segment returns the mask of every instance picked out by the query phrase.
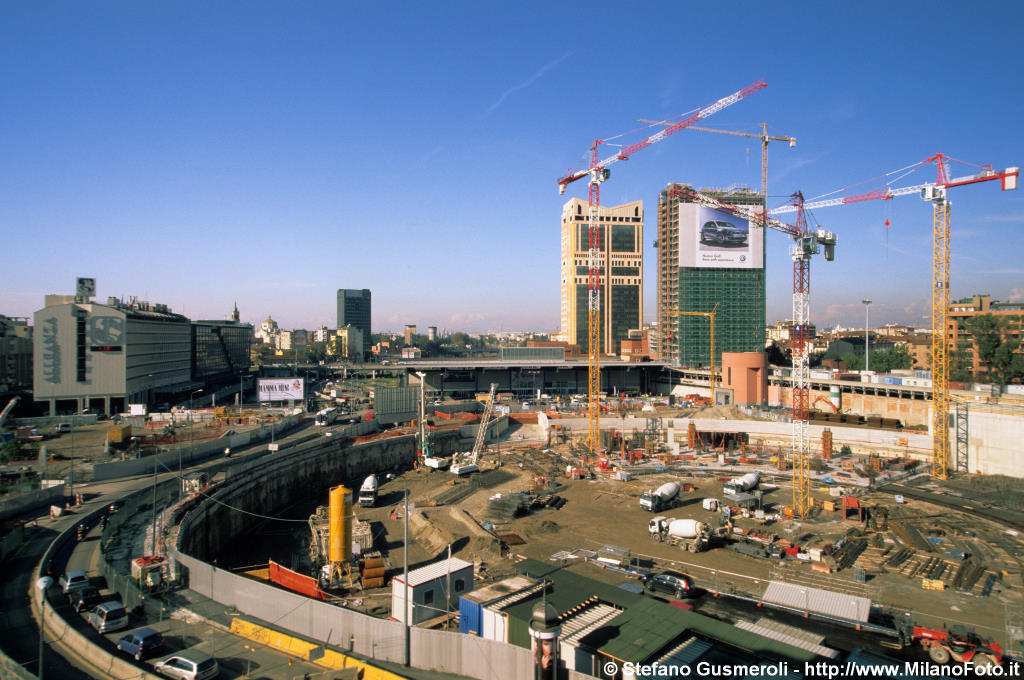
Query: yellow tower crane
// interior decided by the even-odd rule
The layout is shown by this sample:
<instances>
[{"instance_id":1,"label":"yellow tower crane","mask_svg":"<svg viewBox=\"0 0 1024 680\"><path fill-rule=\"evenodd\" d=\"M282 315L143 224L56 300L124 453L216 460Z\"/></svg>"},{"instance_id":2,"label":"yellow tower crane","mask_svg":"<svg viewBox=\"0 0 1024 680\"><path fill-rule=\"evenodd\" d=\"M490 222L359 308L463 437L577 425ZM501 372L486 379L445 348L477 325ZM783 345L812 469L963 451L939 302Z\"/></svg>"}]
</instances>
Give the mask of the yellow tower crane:
<instances>
[{"instance_id":1,"label":"yellow tower crane","mask_svg":"<svg viewBox=\"0 0 1024 680\"><path fill-rule=\"evenodd\" d=\"M702 316L708 318L710 323L710 372L709 376L710 394L712 405L716 404L715 397L716 375L715 329L715 320L718 307L720 303L716 303L711 312L688 311L671 311L666 313L678 316Z\"/></svg>"},{"instance_id":2,"label":"yellow tower crane","mask_svg":"<svg viewBox=\"0 0 1024 680\"><path fill-rule=\"evenodd\" d=\"M950 390L949 385L951 332L947 322L950 303L950 204L946 192L952 188L983 182L999 180L1003 190L1016 190L1018 182L1019 167L1010 167L1001 172L995 171L991 165L976 165L953 159L940 152L918 163L886 174L882 178L898 175L900 179L932 162L936 164L936 181L894 189L887 183L881 188L857 195L852 195L789 206L783 206L769 211L771 215L878 199L886 200L905 195L918 195L933 205L932 282L932 433L933 439L932 476L942 479L949 477L950 445ZM949 175L949 161L973 166L977 171L970 175L954 178ZM956 467L962 467L966 472L966 460L955 462Z\"/></svg>"}]
</instances>

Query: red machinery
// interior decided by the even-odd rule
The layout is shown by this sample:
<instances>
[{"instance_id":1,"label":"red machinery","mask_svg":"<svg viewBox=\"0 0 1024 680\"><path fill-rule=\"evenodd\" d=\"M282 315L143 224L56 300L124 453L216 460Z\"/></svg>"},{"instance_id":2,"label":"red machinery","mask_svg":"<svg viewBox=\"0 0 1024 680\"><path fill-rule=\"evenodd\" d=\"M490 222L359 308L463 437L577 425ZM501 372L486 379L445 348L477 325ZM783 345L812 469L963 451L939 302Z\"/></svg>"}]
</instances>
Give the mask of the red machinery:
<instances>
[{"instance_id":1,"label":"red machinery","mask_svg":"<svg viewBox=\"0 0 1024 680\"><path fill-rule=\"evenodd\" d=\"M903 632L903 644L918 642L928 653L931 660L937 664L947 664L951 660L962 663L972 663L976 666L1003 665L1003 650L997 642L981 639L973 629L956 623L947 630L937 630L919 626L908 626Z\"/></svg>"}]
</instances>

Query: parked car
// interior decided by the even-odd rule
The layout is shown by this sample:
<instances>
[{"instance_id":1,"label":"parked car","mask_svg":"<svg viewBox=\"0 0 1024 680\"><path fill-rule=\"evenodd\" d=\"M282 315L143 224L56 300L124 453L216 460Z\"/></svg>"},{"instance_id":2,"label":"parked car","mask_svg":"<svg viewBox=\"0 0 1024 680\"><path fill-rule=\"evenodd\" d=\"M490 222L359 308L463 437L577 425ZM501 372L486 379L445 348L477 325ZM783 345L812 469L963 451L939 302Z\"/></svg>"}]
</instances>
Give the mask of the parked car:
<instances>
[{"instance_id":1,"label":"parked car","mask_svg":"<svg viewBox=\"0 0 1024 680\"><path fill-rule=\"evenodd\" d=\"M86 621L100 633L113 632L127 627L129 622L127 611L122 603L116 599L99 604L86 614Z\"/></svg>"},{"instance_id":2,"label":"parked car","mask_svg":"<svg viewBox=\"0 0 1024 680\"><path fill-rule=\"evenodd\" d=\"M740 228L727 221L713 220L704 223L701 229L700 237L702 243L710 244L731 245L746 245L748 236L747 230Z\"/></svg>"},{"instance_id":3,"label":"parked car","mask_svg":"<svg viewBox=\"0 0 1024 680\"><path fill-rule=\"evenodd\" d=\"M69 433L73 430L70 423L60 423L56 426L55 431L58 434L65 433Z\"/></svg>"},{"instance_id":4,"label":"parked car","mask_svg":"<svg viewBox=\"0 0 1024 680\"><path fill-rule=\"evenodd\" d=\"M691 578L679 572L671 571L667 571L661 573L655 574L644 580L644 587L651 592L663 592L673 595L677 598L689 597L693 588L693 583Z\"/></svg>"},{"instance_id":5,"label":"parked car","mask_svg":"<svg viewBox=\"0 0 1024 680\"><path fill-rule=\"evenodd\" d=\"M122 636L117 642L118 650L132 656L136 661L140 661L144 658L155 655L163 649L165 642L163 636L152 628L145 627L130 632Z\"/></svg>"},{"instance_id":6,"label":"parked car","mask_svg":"<svg viewBox=\"0 0 1024 680\"><path fill-rule=\"evenodd\" d=\"M69 604L76 613L90 610L95 606L101 602L102 598L98 589L92 586L87 586L68 593Z\"/></svg>"},{"instance_id":7,"label":"parked car","mask_svg":"<svg viewBox=\"0 0 1024 680\"><path fill-rule=\"evenodd\" d=\"M74 591L82 589L90 586L90 581L86 572L82 570L74 570L64 573L58 580L64 594L68 594Z\"/></svg>"},{"instance_id":8,"label":"parked car","mask_svg":"<svg viewBox=\"0 0 1024 680\"><path fill-rule=\"evenodd\" d=\"M193 649L188 649L154 664L154 671L166 677L184 680L207 680L217 677L219 673L219 667L216 660L209 655L201 651Z\"/></svg>"}]
</instances>

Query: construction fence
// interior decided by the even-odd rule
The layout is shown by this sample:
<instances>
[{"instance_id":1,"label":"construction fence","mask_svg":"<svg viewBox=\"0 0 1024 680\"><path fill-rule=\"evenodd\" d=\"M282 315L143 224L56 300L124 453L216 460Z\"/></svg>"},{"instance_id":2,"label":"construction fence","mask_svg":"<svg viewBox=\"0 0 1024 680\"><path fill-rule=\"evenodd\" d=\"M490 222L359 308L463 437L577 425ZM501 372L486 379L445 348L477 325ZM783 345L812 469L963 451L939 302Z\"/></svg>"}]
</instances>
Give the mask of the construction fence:
<instances>
[{"instance_id":1,"label":"construction fence","mask_svg":"<svg viewBox=\"0 0 1024 680\"><path fill-rule=\"evenodd\" d=\"M358 612L279 589L218 568L175 550L171 554L188 573L188 588L247 616L266 622L271 628L288 631L301 637L373 660L382 660L400 664L404 662L404 625L397 621L380 619ZM454 632L414 628L410 630L410 661L412 666L482 679L531 677L532 659L529 649ZM582 680L590 676L570 671L569 680Z\"/></svg>"}]
</instances>

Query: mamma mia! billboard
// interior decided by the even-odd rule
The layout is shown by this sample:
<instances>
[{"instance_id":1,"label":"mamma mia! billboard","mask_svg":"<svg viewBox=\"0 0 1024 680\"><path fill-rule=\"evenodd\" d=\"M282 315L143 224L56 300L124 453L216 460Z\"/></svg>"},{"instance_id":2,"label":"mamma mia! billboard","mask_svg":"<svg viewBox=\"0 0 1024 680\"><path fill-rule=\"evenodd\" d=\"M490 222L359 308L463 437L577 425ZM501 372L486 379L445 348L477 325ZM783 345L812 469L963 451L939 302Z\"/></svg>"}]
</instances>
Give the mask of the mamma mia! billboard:
<instances>
[{"instance_id":1,"label":"mamma mia! billboard","mask_svg":"<svg viewBox=\"0 0 1024 680\"><path fill-rule=\"evenodd\" d=\"M300 378L286 378L282 379L260 379L258 382L258 398L259 402L275 401L298 400L304 399L304 380Z\"/></svg>"}]
</instances>

